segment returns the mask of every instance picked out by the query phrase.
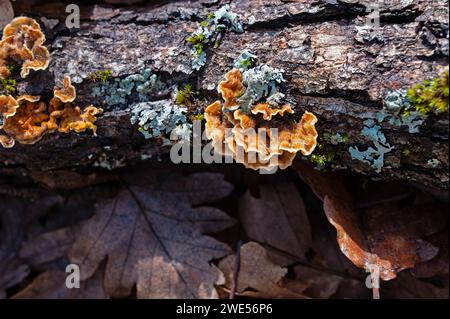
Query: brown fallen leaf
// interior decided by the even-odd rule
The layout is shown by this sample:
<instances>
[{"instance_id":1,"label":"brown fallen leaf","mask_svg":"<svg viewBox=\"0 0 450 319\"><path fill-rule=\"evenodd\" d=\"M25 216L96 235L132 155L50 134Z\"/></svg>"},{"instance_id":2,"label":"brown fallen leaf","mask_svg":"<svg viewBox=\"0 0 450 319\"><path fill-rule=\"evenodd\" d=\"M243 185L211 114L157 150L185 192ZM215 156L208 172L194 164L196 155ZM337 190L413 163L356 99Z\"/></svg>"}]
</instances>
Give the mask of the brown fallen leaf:
<instances>
[{"instance_id":1,"label":"brown fallen leaf","mask_svg":"<svg viewBox=\"0 0 450 319\"><path fill-rule=\"evenodd\" d=\"M366 274L358 268L341 252L339 247L336 243L336 231L332 226L330 227L329 221L320 209L318 205L316 209L309 214L309 218L313 232L313 240L311 246L311 250L308 255L308 264L299 265L294 267L296 278L310 285L304 293L313 298L336 298L340 299L371 298L371 291L365 285ZM338 282L338 287L335 286Z\"/></svg>"},{"instance_id":2,"label":"brown fallen leaf","mask_svg":"<svg viewBox=\"0 0 450 319\"><path fill-rule=\"evenodd\" d=\"M287 269L279 266L272 262L268 257L266 249L262 246L255 242L249 242L242 246L240 252L240 264L237 278L236 295L260 298L304 298L303 292L308 286L298 281L294 284L289 286L296 289L288 289L285 277L288 271ZM228 256L219 262L219 267L225 275L226 280L224 286L229 291L234 280L235 272L236 254Z\"/></svg>"},{"instance_id":3,"label":"brown fallen leaf","mask_svg":"<svg viewBox=\"0 0 450 319\"><path fill-rule=\"evenodd\" d=\"M146 173L138 172L123 177L124 187L115 198L101 202L96 209L96 213L83 227L69 254L71 262L79 265L82 281L90 278L103 260L107 258L105 273L104 286L108 295L114 297L128 296L136 284L138 298L210 298L217 297L214 285L224 279L222 273L210 264L211 260L226 256L230 251L229 246L203 234L219 231L232 225L234 221L222 211L211 207L192 207L226 197L232 192L232 186L225 182L220 174L203 173L195 174L185 177L173 172L161 171L157 173Z\"/></svg>"},{"instance_id":4,"label":"brown fallen leaf","mask_svg":"<svg viewBox=\"0 0 450 319\"><path fill-rule=\"evenodd\" d=\"M306 284L308 288L303 293L309 297L319 299L327 299L333 296L338 290L341 284L345 279L342 277L321 271L307 266L302 265L298 265L294 267L294 271L297 279Z\"/></svg>"},{"instance_id":5,"label":"brown fallen leaf","mask_svg":"<svg viewBox=\"0 0 450 319\"><path fill-rule=\"evenodd\" d=\"M439 247L439 252L437 256L429 261L417 264L411 271L414 276L418 278L428 278L440 275L449 275L449 233L447 229L431 236L425 239L437 247Z\"/></svg>"},{"instance_id":6,"label":"brown fallen leaf","mask_svg":"<svg viewBox=\"0 0 450 319\"><path fill-rule=\"evenodd\" d=\"M405 204L395 195L391 201L384 201L375 195L376 201L364 208L356 209L354 203L353 195L345 180L337 177L339 173L321 173L314 170L309 170L307 166L301 166L300 175L308 183L319 197L323 199L324 211L329 221L337 229L337 240L341 250L355 265L368 271L379 271L380 278L384 280L394 279L399 271L413 267L417 264L432 259L438 252L438 248L422 239L433 234L446 225L442 208L439 204L431 203L424 205Z\"/></svg>"},{"instance_id":7,"label":"brown fallen leaf","mask_svg":"<svg viewBox=\"0 0 450 319\"><path fill-rule=\"evenodd\" d=\"M305 161L294 161L294 167L298 173L300 178L308 185L316 196L323 202L325 195L332 195L342 197L346 200L352 196L348 190L347 175L341 171L337 171L329 172L316 170L313 165Z\"/></svg>"},{"instance_id":8,"label":"brown fallen leaf","mask_svg":"<svg viewBox=\"0 0 450 319\"><path fill-rule=\"evenodd\" d=\"M261 185L259 188L259 197L257 198L251 195L250 191L247 191L239 203L239 217L243 227L248 237L252 240L268 246L266 248L273 248L303 259L311 244L311 230L303 200L294 184L290 182L283 182L270 185ZM281 257L275 256L271 253L274 260L279 260L281 265L285 264Z\"/></svg>"},{"instance_id":9,"label":"brown fallen leaf","mask_svg":"<svg viewBox=\"0 0 450 319\"><path fill-rule=\"evenodd\" d=\"M66 283L66 279L69 274L60 270L50 270L40 274L26 287L18 293L13 296L12 299L107 299L107 296L103 289L102 282L103 275L102 271L97 271L92 277L85 281L80 282L80 288L67 288Z\"/></svg>"},{"instance_id":10,"label":"brown fallen leaf","mask_svg":"<svg viewBox=\"0 0 450 319\"><path fill-rule=\"evenodd\" d=\"M78 224L74 226L60 229L39 235L28 240L23 243L19 253L20 258L33 268L43 264L62 258L66 257L69 250L73 244L81 228Z\"/></svg>"},{"instance_id":11,"label":"brown fallen leaf","mask_svg":"<svg viewBox=\"0 0 450 319\"><path fill-rule=\"evenodd\" d=\"M43 197L36 201L29 201L23 198L0 196L0 298L5 296L4 290L21 282L30 272L29 266L19 257L19 251L29 227L36 219L44 214L51 207L62 200L59 196L53 196Z\"/></svg>"},{"instance_id":12,"label":"brown fallen leaf","mask_svg":"<svg viewBox=\"0 0 450 319\"><path fill-rule=\"evenodd\" d=\"M337 240L342 252L357 266L369 272L378 270L371 267L379 267L380 279L387 280L395 278L398 272L405 269L412 268L418 263L432 259L438 252L438 248L420 238L425 235L408 230L408 225L411 220L411 213L409 208L403 209L388 207L384 205L375 206L359 214L347 204L336 198L325 196L324 205L324 210L330 222L337 230ZM433 219L436 211L434 207L415 208L422 211L421 220Z\"/></svg>"},{"instance_id":13,"label":"brown fallen leaf","mask_svg":"<svg viewBox=\"0 0 450 319\"><path fill-rule=\"evenodd\" d=\"M384 283L381 283L382 298L385 299L449 299L449 280L448 276L441 278L437 278L437 284L413 277L409 272L403 272L398 274L398 278L396 280Z\"/></svg>"},{"instance_id":14,"label":"brown fallen leaf","mask_svg":"<svg viewBox=\"0 0 450 319\"><path fill-rule=\"evenodd\" d=\"M22 281L29 273L29 267L22 262L17 257L17 253L23 239L24 233L23 229L27 205L28 203L20 199L10 197L0 196L0 281L0 298L4 298L6 289Z\"/></svg>"}]
</instances>

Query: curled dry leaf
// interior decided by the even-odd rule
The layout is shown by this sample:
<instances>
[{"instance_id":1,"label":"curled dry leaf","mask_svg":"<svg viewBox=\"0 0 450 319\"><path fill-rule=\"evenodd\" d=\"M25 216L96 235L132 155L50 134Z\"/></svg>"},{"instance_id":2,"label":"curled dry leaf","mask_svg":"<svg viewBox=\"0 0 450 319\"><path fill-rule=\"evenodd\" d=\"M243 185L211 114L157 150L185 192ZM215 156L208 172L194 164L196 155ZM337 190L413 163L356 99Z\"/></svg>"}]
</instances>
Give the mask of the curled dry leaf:
<instances>
[{"instance_id":1,"label":"curled dry leaf","mask_svg":"<svg viewBox=\"0 0 450 319\"><path fill-rule=\"evenodd\" d=\"M22 260L26 261L27 264L34 267L62 258L66 257L69 250L73 244L81 228L77 225L70 227L62 228L54 231L48 232L32 238L24 242L20 250L19 255Z\"/></svg>"},{"instance_id":2,"label":"curled dry leaf","mask_svg":"<svg viewBox=\"0 0 450 319\"><path fill-rule=\"evenodd\" d=\"M325 196L324 205L324 210L331 224L336 228L338 243L342 251L355 265L368 271L374 270L374 266L379 267L380 277L384 280L389 280L395 278L397 273L402 270L412 268L417 264L434 258L438 252L438 248L421 239L426 236L438 231L440 217L435 207L425 206L409 208L401 208L390 205L379 205L366 209L359 214L347 203L343 203L337 198ZM412 223L425 223L434 219L436 224L426 229L419 229Z\"/></svg>"},{"instance_id":3,"label":"curled dry leaf","mask_svg":"<svg viewBox=\"0 0 450 319\"><path fill-rule=\"evenodd\" d=\"M417 264L431 259L437 255L438 248L421 239L439 231L447 222L441 206L434 203L428 203L424 205L404 204L399 201L386 202L378 200L379 203L362 209L356 209L351 191L338 175L331 173L321 173L307 168L304 164L300 164L300 174L324 203L324 210L329 221L337 229L337 240L341 250L355 265L368 271L379 271L381 280L389 280L395 278L397 273L402 270L412 268Z\"/></svg>"},{"instance_id":4,"label":"curled dry leaf","mask_svg":"<svg viewBox=\"0 0 450 319\"><path fill-rule=\"evenodd\" d=\"M299 282L285 284L285 277L288 271L287 269L279 266L274 263L268 258L266 249L257 243L253 242L249 242L242 246L240 252L240 264L239 271L237 275L237 282L236 293L242 296L248 296L262 298L304 298L302 293L308 286ZM226 278L225 287L229 290L234 280L235 272L236 255L234 254L225 258L219 263L219 267L224 273Z\"/></svg>"},{"instance_id":5,"label":"curled dry leaf","mask_svg":"<svg viewBox=\"0 0 450 319\"><path fill-rule=\"evenodd\" d=\"M214 285L224 279L222 273L210 264L211 260L226 256L231 251L228 246L203 234L221 230L233 224L233 220L220 210L210 207L192 207L220 199L230 194L233 187L218 174L194 174L186 177L173 173L162 172L149 174L137 173L123 177L125 186L114 199L104 201L96 208L96 213L83 227L69 254L70 262L80 265L81 279L85 280L93 275L101 262L106 259L104 287L108 295L114 297L128 296L136 284L138 298L210 298L217 297Z\"/></svg>"},{"instance_id":6,"label":"curled dry leaf","mask_svg":"<svg viewBox=\"0 0 450 319\"><path fill-rule=\"evenodd\" d=\"M97 271L96 274L87 280L80 283L80 288L72 289L67 288L66 284L66 280L68 273L58 270L49 270L51 271L44 272L40 274L26 287L21 291L12 297L14 299L108 299L102 285L103 275L102 271Z\"/></svg>"},{"instance_id":7,"label":"curled dry leaf","mask_svg":"<svg viewBox=\"0 0 450 319\"><path fill-rule=\"evenodd\" d=\"M289 182L283 182L270 185L261 185L259 188L259 198L253 197L248 190L240 201L239 208L239 216L247 236L253 240L267 246L266 248L270 247L303 259L311 244L311 231L309 222L303 200L294 184Z\"/></svg>"}]
</instances>

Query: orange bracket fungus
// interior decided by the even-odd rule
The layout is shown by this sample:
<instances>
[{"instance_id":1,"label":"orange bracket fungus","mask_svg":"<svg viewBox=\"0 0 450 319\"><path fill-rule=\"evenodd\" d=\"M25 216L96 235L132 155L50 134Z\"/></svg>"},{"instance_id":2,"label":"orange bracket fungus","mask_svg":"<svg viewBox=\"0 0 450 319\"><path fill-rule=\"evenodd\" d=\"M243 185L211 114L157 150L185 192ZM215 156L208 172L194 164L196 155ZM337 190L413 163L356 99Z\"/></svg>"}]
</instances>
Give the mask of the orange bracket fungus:
<instances>
[{"instance_id":1,"label":"orange bracket fungus","mask_svg":"<svg viewBox=\"0 0 450 319\"><path fill-rule=\"evenodd\" d=\"M250 88L250 81L245 82L245 76L236 68L226 74L224 81L220 82L218 89L225 102L217 101L207 107L205 112L206 126L206 136L211 140L215 151L222 155L231 156L238 162L244 164L247 168L268 170L278 167L283 170L291 165L298 151L306 156L312 153L317 144L317 133L315 126L317 119L315 115L306 111L299 122L286 115L295 113L293 109L287 104L280 105L271 101L267 94L253 94L259 102L249 107L242 107L240 102L245 95L251 95ZM255 87L265 92L271 92L281 97L281 93L274 89L273 82L267 81L263 83L259 82ZM273 69L265 66L264 72ZM267 102L261 102L265 97Z\"/></svg>"},{"instance_id":2,"label":"orange bracket fungus","mask_svg":"<svg viewBox=\"0 0 450 319\"><path fill-rule=\"evenodd\" d=\"M71 131L78 133L88 130L90 130L96 133L96 127L94 124L97 115L102 113L102 109L89 106L82 111L78 106L74 106L71 102L75 101L76 93L75 89L71 84L70 77L65 77L64 82L64 86L62 89L54 88L54 96L48 104L41 101L39 96L32 96L24 95L17 98L9 96L0 96L0 114L3 118L0 128L6 135L0 135L0 142L4 148L9 148L13 147L16 141L22 144L33 144L39 141L45 134L57 131L61 133L67 133Z\"/></svg>"},{"instance_id":3,"label":"orange bracket fungus","mask_svg":"<svg viewBox=\"0 0 450 319\"><path fill-rule=\"evenodd\" d=\"M16 142L23 144L33 144L42 139L45 134L57 131L61 133L66 133L73 131L79 133L89 129L96 135L96 128L94 124L97 115L102 113L102 109L89 106L82 111L81 108L72 104L76 98L76 89L71 83L70 78L66 76L63 81L63 88L54 88L54 97L47 103L40 101L40 96L34 96L24 95L16 97L9 95L0 95L0 131L4 131L0 136L0 144L6 148L12 148ZM45 37L38 23L33 19L26 17L17 17L4 28L2 40L0 42L0 79L5 79L10 76L11 71L8 64L10 61L22 63L21 77L26 78L31 70L43 70L47 68L49 63L49 52L44 45Z\"/></svg>"},{"instance_id":4,"label":"orange bracket fungus","mask_svg":"<svg viewBox=\"0 0 450 319\"><path fill-rule=\"evenodd\" d=\"M46 39L39 25L34 19L26 17L17 17L8 24L4 29L2 39L0 42L0 78L5 79L11 74L8 65L9 60L22 63L21 77L26 78L31 70L43 70L47 68L49 63L49 51L43 44Z\"/></svg>"}]
</instances>

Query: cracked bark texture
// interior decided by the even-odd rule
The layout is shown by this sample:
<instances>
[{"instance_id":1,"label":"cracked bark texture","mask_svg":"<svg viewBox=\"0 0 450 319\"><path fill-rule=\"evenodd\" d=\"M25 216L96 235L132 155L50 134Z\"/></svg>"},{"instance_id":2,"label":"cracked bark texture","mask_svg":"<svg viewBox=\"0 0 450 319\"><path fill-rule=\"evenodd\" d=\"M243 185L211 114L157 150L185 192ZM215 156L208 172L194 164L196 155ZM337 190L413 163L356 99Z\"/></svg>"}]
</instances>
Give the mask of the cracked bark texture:
<instances>
[{"instance_id":1,"label":"cracked bark texture","mask_svg":"<svg viewBox=\"0 0 450 319\"><path fill-rule=\"evenodd\" d=\"M46 44L51 52L51 62L48 71L34 73L19 85L19 91L34 94L50 94L54 84L59 84L64 75L70 75L76 82L79 104L102 106L102 100L92 98L91 91L94 84L85 78L95 70L112 69L116 77L124 77L150 66L166 83L181 85L188 81L198 84L197 88L212 102L218 98L217 85L242 51L248 49L257 55L259 62L284 69L289 99L296 102L297 117L307 110L316 114L319 120L318 129L320 133L348 132L350 142L332 147L336 155L332 165L332 169L348 169L378 178L401 179L441 189L448 189L448 114L429 117L418 134L410 134L406 128L383 124L383 130L389 143L396 148L386 155L384 166L380 174L365 163L351 159L348 148L355 145L366 149L370 144L360 133L364 121L382 108L382 99L391 90L410 87L424 80L436 77L443 66L448 65L448 1L416 0L388 0L380 2L380 27L366 34L363 27L368 20L366 6L374 1L342 0L250 0L222 1L211 0L167 2L162 1L124 5L135 1L109 1L115 5L100 3L81 6L82 20L81 29L67 30L64 24L66 16L64 3L44 4L40 1L15 3L15 13L28 15L39 19L45 27L48 40ZM145 140L129 120L129 109L108 109L98 121L98 136L94 138L89 134L51 134L35 145L17 145L12 149L0 149L0 162L2 166L23 167L30 171L81 167L93 170L96 162L107 159L113 167L139 162L143 156L161 156L170 150L157 141ZM209 13L218 9L226 3L230 3L232 10L240 15L245 27L244 34L227 33L220 47L208 50L208 64L199 73L192 70L190 48L185 39ZM440 164L433 168L427 163L431 159L438 159ZM403 153L405 148L413 149L413 153L407 157ZM154 96L150 99L159 100L161 96Z\"/></svg>"}]
</instances>

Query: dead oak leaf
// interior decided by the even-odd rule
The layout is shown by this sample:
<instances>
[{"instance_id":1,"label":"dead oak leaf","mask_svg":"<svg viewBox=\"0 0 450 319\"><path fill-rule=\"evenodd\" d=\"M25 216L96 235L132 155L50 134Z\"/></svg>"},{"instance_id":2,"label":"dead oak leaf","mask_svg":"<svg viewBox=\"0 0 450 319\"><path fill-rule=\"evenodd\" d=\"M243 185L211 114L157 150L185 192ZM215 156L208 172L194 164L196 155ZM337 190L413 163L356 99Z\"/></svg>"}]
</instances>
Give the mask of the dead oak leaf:
<instances>
[{"instance_id":1,"label":"dead oak leaf","mask_svg":"<svg viewBox=\"0 0 450 319\"><path fill-rule=\"evenodd\" d=\"M69 273L59 270L50 270L40 274L27 286L22 290L13 296L12 299L106 299L107 297L102 285L102 271L97 271L95 275L85 281L80 282L80 288L68 288L66 285L66 279Z\"/></svg>"},{"instance_id":2,"label":"dead oak leaf","mask_svg":"<svg viewBox=\"0 0 450 319\"><path fill-rule=\"evenodd\" d=\"M370 187L366 187L366 191L361 194L362 188L358 188L358 197L343 174L338 172L321 173L312 169L305 164L297 163L301 177L323 201L323 209L329 221L337 230L337 241L342 252L354 265L367 271L379 272L380 278L384 280L390 280L396 277L397 273L405 269L413 268L416 264L430 260L438 254L438 248L422 239L439 231L447 223L441 205L434 203L428 203L424 205L402 202L403 195L394 188L386 194L387 200L380 199L380 193L384 192L383 184L378 184L375 189L382 189L382 191L375 191ZM365 198L366 205L356 202L355 198Z\"/></svg>"},{"instance_id":3,"label":"dead oak leaf","mask_svg":"<svg viewBox=\"0 0 450 319\"><path fill-rule=\"evenodd\" d=\"M193 207L207 202L211 202L225 197L231 193L232 187L229 183L225 182L220 174L200 173L185 177L175 173L160 172L144 174L140 173L132 174L123 177L125 186L115 198L103 202L96 208L96 213L83 227L78 238L69 253L70 261L79 265L82 281L92 276L102 261L107 257L104 284L107 294L113 297L121 297L129 295L136 284L138 298L210 298L217 297L214 285L223 279L221 272L210 264L211 260L226 256L230 251L229 246L203 234L223 230L235 222L223 212L213 207Z\"/></svg>"},{"instance_id":4,"label":"dead oak leaf","mask_svg":"<svg viewBox=\"0 0 450 319\"><path fill-rule=\"evenodd\" d=\"M271 185L261 185L259 188L259 197L254 197L248 190L239 202L239 218L248 237L255 241L267 246L266 248L270 247L301 259L305 259L305 253L309 250L312 238L310 225L303 200L294 184L290 182L282 182ZM271 252L271 257L280 264L284 265L289 263L282 256L278 256L275 252Z\"/></svg>"},{"instance_id":5,"label":"dead oak leaf","mask_svg":"<svg viewBox=\"0 0 450 319\"><path fill-rule=\"evenodd\" d=\"M436 222L434 227L423 230L418 229L412 224L424 224L432 219L439 220L439 211L434 207L426 207L422 206L410 208L400 208L391 203L390 205L383 204L357 211L348 203L344 203L341 199L330 196L325 196L324 203L324 210L330 222L337 229L337 240L341 250L355 265L368 271L378 271L372 267L378 267L380 278L384 280L390 280L395 278L397 273L402 270L412 268L417 264L434 258L438 252L438 248L421 239L439 230ZM413 217L420 218L415 221Z\"/></svg>"},{"instance_id":6,"label":"dead oak leaf","mask_svg":"<svg viewBox=\"0 0 450 319\"><path fill-rule=\"evenodd\" d=\"M44 197L34 202L11 196L0 196L0 298L5 297L5 289L12 287L22 281L30 272L29 266L25 264L19 256L19 250L24 239L28 227L37 217L45 212L56 203L60 201L60 197L54 196Z\"/></svg>"},{"instance_id":7,"label":"dead oak leaf","mask_svg":"<svg viewBox=\"0 0 450 319\"><path fill-rule=\"evenodd\" d=\"M255 242L249 242L242 246L240 252L240 259L239 270L237 277L236 293L241 296L247 296L261 298L304 298L302 292L308 287L300 282L286 284L285 277L288 271L287 269L277 265L268 258L267 250L262 246ZM225 275L226 281L224 285L229 291L234 280L235 272L236 255L233 254L220 261L219 267Z\"/></svg>"},{"instance_id":8,"label":"dead oak leaf","mask_svg":"<svg viewBox=\"0 0 450 319\"><path fill-rule=\"evenodd\" d=\"M23 243L19 253L20 258L33 268L59 259L67 257L67 253L74 242L80 229L80 225L77 224L73 226L59 229L41 234L28 240Z\"/></svg>"}]
</instances>

